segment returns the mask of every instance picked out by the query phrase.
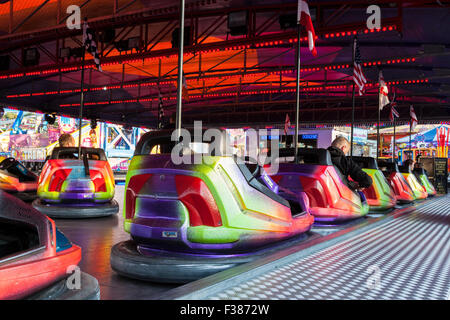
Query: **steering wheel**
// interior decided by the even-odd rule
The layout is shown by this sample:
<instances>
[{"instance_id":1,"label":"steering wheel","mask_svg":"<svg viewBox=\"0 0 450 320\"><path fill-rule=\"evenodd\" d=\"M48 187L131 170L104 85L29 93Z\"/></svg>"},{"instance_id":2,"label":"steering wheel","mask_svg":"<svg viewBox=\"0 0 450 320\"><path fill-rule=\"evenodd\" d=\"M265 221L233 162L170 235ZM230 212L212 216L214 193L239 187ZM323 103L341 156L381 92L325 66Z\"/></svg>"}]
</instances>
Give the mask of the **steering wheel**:
<instances>
[{"instance_id":1,"label":"steering wheel","mask_svg":"<svg viewBox=\"0 0 450 320\"><path fill-rule=\"evenodd\" d=\"M12 166L16 161L14 158L10 157L8 158L7 158L0 162L0 169L6 170Z\"/></svg>"}]
</instances>

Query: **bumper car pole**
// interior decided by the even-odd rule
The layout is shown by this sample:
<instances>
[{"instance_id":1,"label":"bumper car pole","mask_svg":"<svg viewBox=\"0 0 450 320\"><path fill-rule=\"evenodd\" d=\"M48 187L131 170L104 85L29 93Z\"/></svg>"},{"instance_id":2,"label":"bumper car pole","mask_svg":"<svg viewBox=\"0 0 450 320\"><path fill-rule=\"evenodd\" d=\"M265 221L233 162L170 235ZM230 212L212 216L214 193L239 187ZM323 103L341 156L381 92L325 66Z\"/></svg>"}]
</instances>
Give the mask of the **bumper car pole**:
<instances>
[{"instance_id":1,"label":"bumper car pole","mask_svg":"<svg viewBox=\"0 0 450 320\"><path fill-rule=\"evenodd\" d=\"M299 119L300 97L300 80L301 58L301 48L300 44L301 38L301 26L300 22L298 22L297 27L297 58L296 91L296 103L295 126L295 140L294 138L295 145L295 149L294 159L295 163L298 163L298 143L299 123Z\"/></svg>"},{"instance_id":2,"label":"bumper car pole","mask_svg":"<svg viewBox=\"0 0 450 320\"><path fill-rule=\"evenodd\" d=\"M78 158L81 159L81 146L82 126L83 113L84 101L84 84L85 64L85 53L86 55L85 39L83 39L82 50L82 57L81 78L81 84L80 105L79 122L78 153ZM85 23L87 23L87 18L85 18ZM83 29L84 31L84 26Z\"/></svg>"},{"instance_id":3,"label":"bumper car pole","mask_svg":"<svg viewBox=\"0 0 450 320\"><path fill-rule=\"evenodd\" d=\"M176 120L177 142L179 142L181 134L181 124L182 116L181 118L182 106L182 94L184 73L183 72L183 64L184 30L185 3L185 0L180 0L180 24L179 43L178 66L177 92L177 97Z\"/></svg>"}]
</instances>

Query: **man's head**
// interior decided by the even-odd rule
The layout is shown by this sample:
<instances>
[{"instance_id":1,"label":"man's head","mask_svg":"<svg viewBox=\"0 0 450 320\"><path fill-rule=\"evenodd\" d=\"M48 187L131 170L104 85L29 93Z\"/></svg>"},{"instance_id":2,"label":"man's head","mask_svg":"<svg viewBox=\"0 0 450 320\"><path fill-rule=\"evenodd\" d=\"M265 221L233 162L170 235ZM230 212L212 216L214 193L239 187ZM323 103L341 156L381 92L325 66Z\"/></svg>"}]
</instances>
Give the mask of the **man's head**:
<instances>
[{"instance_id":1,"label":"man's head","mask_svg":"<svg viewBox=\"0 0 450 320\"><path fill-rule=\"evenodd\" d=\"M73 137L69 134L65 133L60 136L58 142L59 140L59 146L62 147L75 147L75 141Z\"/></svg>"},{"instance_id":2,"label":"man's head","mask_svg":"<svg viewBox=\"0 0 450 320\"><path fill-rule=\"evenodd\" d=\"M406 159L404 162L404 164L407 168L408 166L410 170L413 170L415 162L414 160L410 159Z\"/></svg>"},{"instance_id":3,"label":"man's head","mask_svg":"<svg viewBox=\"0 0 450 320\"><path fill-rule=\"evenodd\" d=\"M337 148L341 150L346 154L350 151L350 143L346 138L342 136L338 136L332 143L332 146Z\"/></svg>"}]
</instances>

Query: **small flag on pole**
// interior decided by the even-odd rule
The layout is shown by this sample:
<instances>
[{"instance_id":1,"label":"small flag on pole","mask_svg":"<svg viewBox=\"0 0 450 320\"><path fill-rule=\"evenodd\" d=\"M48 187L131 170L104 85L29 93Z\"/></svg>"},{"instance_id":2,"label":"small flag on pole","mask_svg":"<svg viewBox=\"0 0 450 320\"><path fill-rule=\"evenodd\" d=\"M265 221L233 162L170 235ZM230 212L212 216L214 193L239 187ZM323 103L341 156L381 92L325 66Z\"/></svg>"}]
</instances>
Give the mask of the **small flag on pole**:
<instances>
[{"instance_id":1,"label":"small flag on pole","mask_svg":"<svg viewBox=\"0 0 450 320\"><path fill-rule=\"evenodd\" d=\"M94 32L89 26L87 22L88 21L84 21L83 28L83 44L88 52L94 57L94 62L96 66L99 71L102 71L102 68L101 68L99 55L96 43L94 37Z\"/></svg>"},{"instance_id":2,"label":"small flag on pole","mask_svg":"<svg viewBox=\"0 0 450 320\"><path fill-rule=\"evenodd\" d=\"M189 96L187 84L186 79L184 75L184 73L183 72L182 83L182 97L186 100L188 101L189 100Z\"/></svg>"},{"instance_id":3,"label":"small flag on pole","mask_svg":"<svg viewBox=\"0 0 450 320\"><path fill-rule=\"evenodd\" d=\"M388 96L388 89L383 76L382 71L381 70L379 73L379 83L380 87L379 94L379 109L382 110L384 106L388 105L390 102Z\"/></svg>"},{"instance_id":4,"label":"small flag on pole","mask_svg":"<svg viewBox=\"0 0 450 320\"><path fill-rule=\"evenodd\" d=\"M411 131L415 129L416 125L418 124L418 120L413 107L414 106L410 105L410 110L411 126Z\"/></svg>"},{"instance_id":5,"label":"small flag on pole","mask_svg":"<svg viewBox=\"0 0 450 320\"><path fill-rule=\"evenodd\" d=\"M362 71L361 64L361 56L359 46L357 40L355 36L354 43L354 51L355 49L354 55L355 59L354 62L353 75L353 79L355 83L359 90L359 96L363 95L367 81Z\"/></svg>"},{"instance_id":6,"label":"small flag on pole","mask_svg":"<svg viewBox=\"0 0 450 320\"><path fill-rule=\"evenodd\" d=\"M307 31L308 35L308 40L309 48L313 55L317 57L317 51L315 47L315 41L316 37L311 17L308 4L307 1L303 0L299 0L298 3L297 22L304 26Z\"/></svg>"},{"instance_id":7,"label":"small flag on pole","mask_svg":"<svg viewBox=\"0 0 450 320\"><path fill-rule=\"evenodd\" d=\"M163 110L163 98L160 91L158 89L158 128L160 128L160 130L163 126L164 108Z\"/></svg>"},{"instance_id":8,"label":"small flag on pole","mask_svg":"<svg viewBox=\"0 0 450 320\"><path fill-rule=\"evenodd\" d=\"M285 135L287 136L288 130L291 124L290 121L289 115L287 113L286 116L284 130Z\"/></svg>"},{"instance_id":9,"label":"small flag on pole","mask_svg":"<svg viewBox=\"0 0 450 320\"><path fill-rule=\"evenodd\" d=\"M392 102L391 104L391 108L390 115L389 114L390 121L394 121L394 115L397 119L399 116L399 114L397 110L396 109L397 104L396 102Z\"/></svg>"}]
</instances>

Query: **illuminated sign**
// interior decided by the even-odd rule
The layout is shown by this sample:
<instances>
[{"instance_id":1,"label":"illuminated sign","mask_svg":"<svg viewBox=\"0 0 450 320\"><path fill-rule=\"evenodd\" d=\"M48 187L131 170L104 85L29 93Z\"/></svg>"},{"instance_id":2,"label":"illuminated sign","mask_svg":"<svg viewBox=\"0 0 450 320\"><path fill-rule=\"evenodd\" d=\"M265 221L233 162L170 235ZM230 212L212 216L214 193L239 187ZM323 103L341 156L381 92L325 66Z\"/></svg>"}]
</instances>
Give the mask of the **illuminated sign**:
<instances>
[{"instance_id":1,"label":"illuminated sign","mask_svg":"<svg viewBox=\"0 0 450 320\"><path fill-rule=\"evenodd\" d=\"M304 140L314 140L318 138L318 134L304 134L300 136L302 137L301 138Z\"/></svg>"}]
</instances>

